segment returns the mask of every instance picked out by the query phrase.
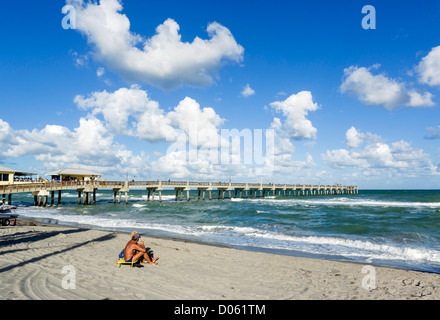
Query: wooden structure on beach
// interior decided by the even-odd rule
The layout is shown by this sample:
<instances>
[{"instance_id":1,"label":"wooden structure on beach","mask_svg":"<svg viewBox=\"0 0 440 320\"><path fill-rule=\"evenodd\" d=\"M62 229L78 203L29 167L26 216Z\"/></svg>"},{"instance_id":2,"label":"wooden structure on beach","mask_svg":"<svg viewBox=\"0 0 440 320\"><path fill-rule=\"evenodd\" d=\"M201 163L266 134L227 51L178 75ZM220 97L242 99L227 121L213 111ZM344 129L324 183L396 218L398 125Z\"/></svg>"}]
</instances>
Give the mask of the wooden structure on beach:
<instances>
[{"instance_id":1,"label":"wooden structure on beach","mask_svg":"<svg viewBox=\"0 0 440 320\"><path fill-rule=\"evenodd\" d=\"M269 195L290 196L305 196L358 194L358 186L326 185L277 184L268 183L244 183L206 182L158 181L99 181L91 180L89 181L70 181L48 182L40 182L0 185L0 192L3 196L1 201L6 202L6 195L8 195L8 204L12 203L12 194L21 193L32 193L34 197L34 205L39 206L46 206L48 203L48 198L50 195L50 204L53 205L55 201L55 193L58 193L57 203L61 204L62 190L76 190L78 193L78 204L96 204L96 191L99 189L108 189L112 190L114 195L113 200L114 203L121 203L122 194L125 194L125 202L128 203L128 192L132 189L143 189L147 191L147 201L154 201L157 191L159 200L162 201L162 190L174 189L175 193L175 201L179 200L183 201L183 195L186 191L186 200L190 201L190 190L198 190L198 200L205 200L207 192L209 200L213 200L213 192L217 190L217 199L225 199L225 194L228 193L228 198L232 198L232 192L234 192L234 196L241 198L257 197L257 192L261 198Z\"/></svg>"}]
</instances>

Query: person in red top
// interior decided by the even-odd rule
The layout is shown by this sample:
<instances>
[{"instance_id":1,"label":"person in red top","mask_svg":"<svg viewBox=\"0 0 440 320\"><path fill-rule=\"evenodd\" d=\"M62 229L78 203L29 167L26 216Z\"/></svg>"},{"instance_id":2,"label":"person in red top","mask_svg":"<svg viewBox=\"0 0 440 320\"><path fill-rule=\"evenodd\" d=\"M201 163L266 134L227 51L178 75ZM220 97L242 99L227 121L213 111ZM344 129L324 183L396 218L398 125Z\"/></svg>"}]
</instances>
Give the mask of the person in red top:
<instances>
[{"instance_id":1,"label":"person in red top","mask_svg":"<svg viewBox=\"0 0 440 320\"><path fill-rule=\"evenodd\" d=\"M141 258L141 262L147 262L151 265L157 265L157 261L158 257L152 259L147 252L143 240L138 244L140 236L138 232L134 231L131 234L131 240L126 244L124 251L124 260L127 262L133 262L131 261L137 262Z\"/></svg>"}]
</instances>

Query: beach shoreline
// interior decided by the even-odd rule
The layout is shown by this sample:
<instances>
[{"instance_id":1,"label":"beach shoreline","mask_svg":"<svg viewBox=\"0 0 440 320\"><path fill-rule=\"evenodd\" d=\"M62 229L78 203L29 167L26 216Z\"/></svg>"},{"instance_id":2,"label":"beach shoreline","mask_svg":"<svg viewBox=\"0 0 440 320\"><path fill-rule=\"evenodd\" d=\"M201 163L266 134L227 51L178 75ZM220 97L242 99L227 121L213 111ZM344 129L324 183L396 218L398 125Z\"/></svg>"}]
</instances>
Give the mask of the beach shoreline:
<instances>
[{"instance_id":1,"label":"beach shoreline","mask_svg":"<svg viewBox=\"0 0 440 320\"><path fill-rule=\"evenodd\" d=\"M39 223L28 219L17 219L18 225L0 228L0 270L4 279L0 293L0 300L97 300L104 299L127 300L322 300L367 300L440 299L440 276L436 274L386 267L373 266L360 263L288 256L269 253L248 251L178 239L143 235L141 239L160 257L159 266L142 265L142 267L116 266L117 256L129 239L128 233L78 228L60 225Z\"/></svg>"}]
</instances>

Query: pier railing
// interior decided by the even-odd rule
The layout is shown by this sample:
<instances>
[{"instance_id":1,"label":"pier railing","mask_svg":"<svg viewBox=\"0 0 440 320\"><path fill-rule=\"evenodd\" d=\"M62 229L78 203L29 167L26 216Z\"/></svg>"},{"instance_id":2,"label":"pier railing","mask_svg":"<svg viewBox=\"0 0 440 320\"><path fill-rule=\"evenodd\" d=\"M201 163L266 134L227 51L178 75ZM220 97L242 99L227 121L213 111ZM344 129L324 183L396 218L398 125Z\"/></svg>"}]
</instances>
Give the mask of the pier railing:
<instances>
[{"instance_id":1,"label":"pier railing","mask_svg":"<svg viewBox=\"0 0 440 320\"><path fill-rule=\"evenodd\" d=\"M101 180L99 181L91 180L89 181L64 181L15 183L4 185L0 185L0 194L31 192L41 190L55 190L78 189L82 189L87 187L95 189L102 188L117 189L125 187L132 188L177 188L181 187L188 188L208 187L213 188L245 189L245 188L273 190L357 190L357 186L325 185L282 184L262 183L250 183L216 182L169 181L109 181Z\"/></svg>"}]
</instances>

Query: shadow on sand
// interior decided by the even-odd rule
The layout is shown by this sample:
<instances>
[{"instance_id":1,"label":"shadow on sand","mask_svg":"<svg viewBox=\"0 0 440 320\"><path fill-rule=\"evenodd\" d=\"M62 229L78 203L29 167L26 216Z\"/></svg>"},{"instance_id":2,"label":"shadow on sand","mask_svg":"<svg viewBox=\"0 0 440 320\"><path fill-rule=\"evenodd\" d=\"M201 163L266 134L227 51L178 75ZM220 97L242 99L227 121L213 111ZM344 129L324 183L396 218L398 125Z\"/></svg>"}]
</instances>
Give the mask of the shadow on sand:
<instances>
[{"instance_id":1,"label":"shadow on sand","mask_svg":"<svg viewBox=\"0 0 440 320\"><path fill-rule=\"evenodd\" d=\"M58 230L47 232L34 231L20 232L10 235L6 235L0 236L0 248L4 248L8 246L16 245L17 244L30 243L42 240L62 234L66 235L81 232L88 231L88 229L68 229L61 231ZM64 253L70 251L88 244L98 242L110 240L116 236L112 234L108 234L103 236L86 241L61 250L56 251L40 256L12 265L0 269L0 273L9 271L17 267L22 267L27 264L37 262L52 256ZM12 250L6 251L1 251L0 254L1 255L8 253L16 252L21 251L32 250L30 249L16 249Z\"/></svg>"}]
</instances>

